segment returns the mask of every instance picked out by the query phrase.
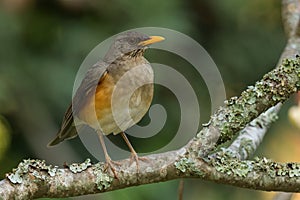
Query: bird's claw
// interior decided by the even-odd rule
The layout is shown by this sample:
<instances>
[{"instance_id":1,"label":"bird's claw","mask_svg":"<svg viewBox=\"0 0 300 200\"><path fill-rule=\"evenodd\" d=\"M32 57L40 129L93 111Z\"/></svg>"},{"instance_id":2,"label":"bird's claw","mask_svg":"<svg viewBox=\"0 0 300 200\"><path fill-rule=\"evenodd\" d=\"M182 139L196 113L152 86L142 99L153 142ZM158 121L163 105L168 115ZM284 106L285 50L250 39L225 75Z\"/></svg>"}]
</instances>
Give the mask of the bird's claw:
<instances>
[{"instance_id":1,"label":"bird's claw","mask_svg":"<svg viewBox=\"0 0 300 200\"><path fill-rule=\"evenodd\" d=\"M144 157L140 157L135 153L131 153L130 164L130 166L133 162L135 160L137 168L137 173L139 173L140 169L139 165L139 161L148 161L148 159Z\"/></svg>"},{"instance_id":2,"label":"bird's claw","mask_svg":"<svg viewBox=\"0 0 300 200\"><path fill-rule=\"evenodd\" d=\"M121 164L121 163L116 161L112 161L111 159L106 159L105 167L104 169L105 171L109 169L111 170L114 175L115 178L118 179L116 167L115 169L116 164L118 166L122 165Z\"/></svg>"}]
</instances>

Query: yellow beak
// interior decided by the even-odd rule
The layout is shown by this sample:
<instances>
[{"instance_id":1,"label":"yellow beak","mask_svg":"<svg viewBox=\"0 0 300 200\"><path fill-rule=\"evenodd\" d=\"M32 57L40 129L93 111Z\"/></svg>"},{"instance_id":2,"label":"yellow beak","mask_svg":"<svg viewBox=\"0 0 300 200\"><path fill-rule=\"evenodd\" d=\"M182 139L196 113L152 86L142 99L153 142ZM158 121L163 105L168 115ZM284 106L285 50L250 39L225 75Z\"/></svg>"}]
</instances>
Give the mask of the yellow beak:
<instances>
[{"instance_id":1,"label":"yellow beak","mask_svg":"<svg viewBox=\"0 0 300 200\"><path fill-rule=\"evenodd\" d=\"M166 39L160 36L150 36L150 38L146 40L139 43L138 45L143 46L145 46L155 43L165 40Z\"/></svg>"}]
</instances>

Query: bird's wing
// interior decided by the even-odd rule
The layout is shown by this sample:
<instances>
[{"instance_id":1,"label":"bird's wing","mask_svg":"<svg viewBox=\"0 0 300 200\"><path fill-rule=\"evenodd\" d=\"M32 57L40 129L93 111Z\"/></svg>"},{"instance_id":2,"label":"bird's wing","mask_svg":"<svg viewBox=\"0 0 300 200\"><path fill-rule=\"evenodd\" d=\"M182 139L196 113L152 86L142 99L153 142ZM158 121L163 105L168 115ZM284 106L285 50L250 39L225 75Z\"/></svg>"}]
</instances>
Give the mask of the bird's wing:
<instances>
[{"instance_id":1,"label":"bird's wing","mask_svg":"<svg viewBox=\"0 0 300 200\"><path fill-rule=\"evenodd\" d=\"M76 92L72 102L72 109L75 115L79 114L78 113L82 108L85 104L88 99L95 94L97 86L101 83L102 78L105 74L109 65L105 62L101 61L99 61L88 70L85 76Z\"/></svg>"},{"instance_id":2,"label":"bird's wing","mask_svg":"<svg viewBox=\"0 0 300 200\"><path fill-rule=\"evenodd\" d=\"M57 135L54 139L54 140L49 143L48 146L53 146L61 142L66 139L70 139L76 137L77 133L76 128L74 123L74 119L73 115L77 115L80 110L85 105L86 101L87 100L92 96L93 96L99 83L101 82L103 76L106 73L108 65L106 62L100 61L99 61L88 70L77 91L73 99L72 103L67 110L64 116L61 127Z\"/></svg>"}]
</instances>

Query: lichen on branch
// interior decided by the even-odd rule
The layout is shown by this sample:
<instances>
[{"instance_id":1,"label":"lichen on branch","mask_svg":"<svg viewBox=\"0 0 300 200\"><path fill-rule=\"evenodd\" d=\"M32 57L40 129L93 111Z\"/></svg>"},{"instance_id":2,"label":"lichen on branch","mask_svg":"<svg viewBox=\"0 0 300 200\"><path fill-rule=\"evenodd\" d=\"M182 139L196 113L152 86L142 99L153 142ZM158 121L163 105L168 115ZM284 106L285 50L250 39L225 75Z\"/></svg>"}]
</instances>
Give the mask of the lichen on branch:
<instances>
[{"instance_id":1,"label":"lichen on branch","mask_svg":"<svg viewBox=\"0 0 300 200\"><path fill-rule=\"evenodd\" d=\"M300 59L298 55L295 59L286 59L282 62L281 66L264 75L262 79L253 86L249 86L239 97L233 97L226 101L224 106L219 109L212 115L209 123L204 125L204 127L197 135L197 140L201 142L198 156L204 157L213 149L218 145L220 145L236 137L240 130L241 130L249 123L269 108L287 100L292 94L299 90L300 86Z\"/></svg>"}]
</instances>

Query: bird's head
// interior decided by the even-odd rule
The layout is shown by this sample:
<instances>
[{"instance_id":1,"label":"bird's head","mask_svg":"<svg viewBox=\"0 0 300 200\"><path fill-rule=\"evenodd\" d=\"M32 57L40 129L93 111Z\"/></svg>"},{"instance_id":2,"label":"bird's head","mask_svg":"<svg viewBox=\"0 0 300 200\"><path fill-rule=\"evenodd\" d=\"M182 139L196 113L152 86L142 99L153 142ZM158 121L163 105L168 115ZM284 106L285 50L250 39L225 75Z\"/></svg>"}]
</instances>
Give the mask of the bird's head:
<instances>
[{"instance_id":1,"label":"bird's head","mask_svg":"<svg viewBox=\"0 0 300 200\"><path fill-rule=\"evenodd\" d=\"M127 32L119 34L115 39L105 57L105 60L114 60L118 58L122 57L126 55L134 57L134 56L139 55L141 55L138 53L143 53L146 48L150 45L161 41L165 39L164 38L160 36L148 36L148 35L133 31L129 31L131 32Z\"/></svg>"}]
</instances>

